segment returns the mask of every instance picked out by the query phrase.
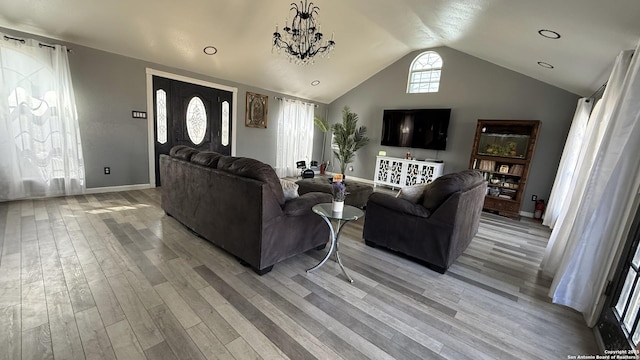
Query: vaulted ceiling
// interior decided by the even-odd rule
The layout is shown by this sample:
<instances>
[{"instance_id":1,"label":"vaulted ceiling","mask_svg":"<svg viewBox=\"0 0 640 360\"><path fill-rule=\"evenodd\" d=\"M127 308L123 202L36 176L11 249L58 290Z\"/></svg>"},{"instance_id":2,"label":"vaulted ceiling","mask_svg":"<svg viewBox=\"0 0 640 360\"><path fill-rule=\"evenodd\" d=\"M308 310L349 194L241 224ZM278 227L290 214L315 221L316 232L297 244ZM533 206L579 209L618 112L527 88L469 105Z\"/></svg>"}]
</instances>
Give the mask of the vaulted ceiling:
<instances>
[{"instance_id":1,"label":"vaulted ceiling","mask_svg":"<svg viewBox=\"0 0 640 360\"><path fill-rule=\"evenodd\" d=\"M3 0L0 4L0 26L61 40L245 84L326 103L335 99L411 51L439 46L446 46L486 60L580 95L589 96L604 82L619 51L634 48L640 39L640 0L394 0L315 0L320 9L320 23L325 34L335 33L336 46L330 57L317 60L313 65L303 66L290 63L285 56L272 52L271 43L276 23L282 27L292 0L257 1L253 0L114 0L104 1L70 0ZM537 33L542 29L550 29L562 35L558 40L547 39ZM209 57L202 50L207 46L216 46L218 53ZM538 65L539 60L555 67L549 70ZM310 85L313 80L320 80L319 86Z\"/></svg>"}]
</instances>

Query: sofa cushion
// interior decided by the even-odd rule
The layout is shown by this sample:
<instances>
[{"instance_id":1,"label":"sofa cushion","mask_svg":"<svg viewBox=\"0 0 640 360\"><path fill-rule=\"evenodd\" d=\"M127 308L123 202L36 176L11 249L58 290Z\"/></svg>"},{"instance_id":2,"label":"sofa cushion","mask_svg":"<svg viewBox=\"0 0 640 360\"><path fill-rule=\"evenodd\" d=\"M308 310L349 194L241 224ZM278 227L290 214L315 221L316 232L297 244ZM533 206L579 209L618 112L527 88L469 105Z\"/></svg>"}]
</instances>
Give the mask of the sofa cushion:
<instances>
[{"instance_id":1,"label":"sofa cushion","mask_svg":"<svg viewBox=\"0 0 640 360\"><path fill-rule=\"evenodd\" d=\"M423 183L425 184L418 184L402 188L395 197L407 200L415 204L423 202L424 191L429 184Z\"/></svg>"},{"instance_id":2,"label":"sofa cushion","mask_svg":"<svg viewBox=\"0 0 640 360\"><path fill-rule=\"evenodd\" d=\"M187 161L190 161L192 156L197 153L198 153L198 150L192 148L185 145L177 145L173 147L172 147L169 154L171 157Z\"/></svg>"},{"instance_id":3,"label":"sofa cushion","mask_svg":"<svg viewBox=\"0 0 640 360\"><path fill-rule=\"evenodd\" d=\"M223 155L215 152L204 151L194 154L191 158L191 162L200 165L212 168L217 168L219 160Z\"/></svg>"},{"instance_id":4,"label":"sofa cushion","mask_svg":"<svg viewBox=\"0 0 640 360\"><path fill-rule=\"evenodd\" d=\"M280 179L280 181L284 194L285 201L288 201L295 198L299 197L298 191L299 185L297 184L293 181L285 179Z\"/></svg>"},{"instance_id":5,"label":"sofa cushion","mask_svg":"<svg viewBox=\"0 0 640 360\"><path fill-rule=\"evenodd\" d=\"M427 218L431 215L430 211L420 204L413 203L407 200L398 198L385 193L377 192L373 192L369 198L367 204L375 203L375 204L401 214L415 216L423 218Z\"/></svg>"},{"instance_id":6,"label":"sofa cushion","mask_svg":"<svg viewBox=\"0 0 640 360\"><path fill-rule=\"evenodd\" d=\"M269 187L278 202L281 206L285 203L283 190L280 181L272 167L255 159L240 157L232 157L222 156L218 163L218 169L224 170L235 175L251 178L266 183Z\"/></svg>"},{"instance_id":7,"label":"sofa cushion","mask_svg":"<svg viewBox=\"0 0 640 360\"><path fill-rule=\"evenodd\" d=\"M468 189L477 184L483 181L482 175L479 171L473 170L467 170L456 173L447 174L437 178L425 188L423 195L423 206L433 212L437 208L452 194L459 191Z\"/></svg>"},{"instance_id":8,"label":"sofa cushion","mask_svg":"<svg viewBox=\"0 0 640 360\"><path fill-rule=\"evenodd\" d=\"M240 159L241 159L241 157L237 157L222 155L219 159L218 161L217 168L223 170L227 170L231 167L234 162Z\"/></svg>"}]
</instances>

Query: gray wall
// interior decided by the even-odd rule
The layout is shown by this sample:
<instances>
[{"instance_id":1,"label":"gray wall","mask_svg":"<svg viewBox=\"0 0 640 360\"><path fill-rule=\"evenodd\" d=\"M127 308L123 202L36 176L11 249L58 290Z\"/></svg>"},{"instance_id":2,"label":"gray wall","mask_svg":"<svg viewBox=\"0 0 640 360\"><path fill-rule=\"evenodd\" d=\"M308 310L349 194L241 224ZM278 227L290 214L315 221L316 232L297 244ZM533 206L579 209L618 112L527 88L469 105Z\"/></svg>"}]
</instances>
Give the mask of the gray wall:
<instances>
[{"instance_id":1,"label":"gray wall","mask_svg":"<svg viewBox=\"0 0 640 360\"><path fill-rule=\"evenodd\" d=\"M341 109L346 105L359 115L359 124L367 126L371 143L356 154L352 172L347 171L347 175L373 180L376 156L379 150L385 150L388 156L403 157L408 149L380 146L383 109L422 108L452 108L446 151L411 149L411 154L418 159L435 158L445 161L445 174L468 168L477 119L528 119L541 120L542 124L521 211L533 212L534 204L529 200L533 193L541 199L548 199L564 144L578 99L577 95L461 52L446 47L434 48L441 56L444 62L439 92L424 94L407 94L406 90L409 66L414 58L424 50L413 52L386 68L334 101L329 106L329 123L341 121ZM339 172L339 164L335 163L332 169Z\"/></svg>"},{"instance_id":2,"label":"gray wall","mask_svg":"<svg viewBox=\"0 0 640 360\"><path fill-rule=\"evenodd\" d=\"M239 90L238 97L238 110L237 155L242 156L251 157L269 164L275 167L276 157L276 147L278 115L280 110L279 101L274 97L278 97L295 98L261 89L245 86L240 84L236 84ZM263 94L269 96L268 120L266 129L258 128L250 128L244 126L246 107L246 102L245 95L247 91ZM314 145L313 158L318 160L321 155L322 143L322 133L316 128L314 134ZM326 117L327 105L314 102L316 105L315 112L316 116ZM308 101L303 99L299 99L303 101Z\"/></svg>"},{"instance_id":3,"label":"gray wall","mask_svg":"<svg viewBox=\"0 0 640 360\"><path fill-rule=\"evenodd\" d=\"M86 174L86 188L117 186L149 183L147 133L147 119L132 119L131 110L147 111L146 67L153 69L238 88L237 121L237 155L255 158L274 166L276 157L276 128L279 105L275 97L292 97L281 94L217 78L213 76L207 76L94 49L6 29L0 27L0 31L14 37L33 38L51 44L64 44L73 50L69 55L70 67L77 103ZM244 126L245 110L245 97L247 90L269 96L268 120L266 129L249 128ZM322 144L322 132L316 131L314 145L314 154L320 155ZM315 113L326 117L327 104L319 104ZM106 166L111 167L111 175L104 175L102 169Z\"/></svg>"},{"instance_id":4,"label":"gray wall","mask_svg":"<svg viewBox=\"0 0 640 360\"><path fill-rule=\"evenodd\" d=\"M440 92L433 94L405 94L409 64L420 51L411 53L367 80L330 104L319 104L315 114L328 118L331 123L340 121L342 108L347 105L360 116L360 123L368 127L371 143L356 154L352 176L373 179L375 157L379 150L386 150L388 155L402 157L408 149L379 146L383 110L394 108L452 108L447 151L412 150L412 154L418 158L438 158L446 161L445 172L453 172L467 168L477 119L542 119L542 126L525 197L535 194L544 199L548 198L578 96L482 60L446 47L434 49L444 58L444 64ZM69 57L79 113L88 188L140 184L148 184L147 120L131 118L131 110L146 110L146 67L158 70L238 88L236 155L252 157L275 166L278 102L273 98L285 95L210 76L203 75L85 47L0 28L2 32L13 36L39 39L48 43L62 43L74 50ZM268 127L264 129L244 127L245 97L247 91L269 95ZM321 160L322 133L316 130L314 137L314 159ZM533 203L525 201L522 211L533 211ZM328 136L324 159L331 160ZM103 166L111 166L111 175L103 175Z\"/></svg>"}]
</instances>

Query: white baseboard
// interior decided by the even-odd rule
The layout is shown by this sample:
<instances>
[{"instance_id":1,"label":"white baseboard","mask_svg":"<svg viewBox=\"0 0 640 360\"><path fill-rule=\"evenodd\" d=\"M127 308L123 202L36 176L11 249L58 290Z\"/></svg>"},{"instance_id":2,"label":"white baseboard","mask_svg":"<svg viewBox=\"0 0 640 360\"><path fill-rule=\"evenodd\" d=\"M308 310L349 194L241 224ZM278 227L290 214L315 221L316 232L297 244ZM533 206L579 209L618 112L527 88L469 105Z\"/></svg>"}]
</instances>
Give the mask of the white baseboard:
<instances>
[{"instance_id":1,"label":"white baseboard","mask_svg":"<svg viewBox=\"0 0 640 360\"><path fill-rule=\"evenodd\" d=\"M520 215L525 217L532 218L534 217L534 214L530 212L520 211Z\"/></svg>"},{"instance_id":2,"label":"white baseboard","mask_svg":"<svg viewBox=\"0 0 640 360\"><path fill-rule=\"evenodd\" d=\"M134 184L136 185L131 185L115 186L109 187L89 188L85 189L85 194L94 194L101 193L118 192L125 191L142 190L152 188L151 184Z\"/></svg>"}]
</instances>

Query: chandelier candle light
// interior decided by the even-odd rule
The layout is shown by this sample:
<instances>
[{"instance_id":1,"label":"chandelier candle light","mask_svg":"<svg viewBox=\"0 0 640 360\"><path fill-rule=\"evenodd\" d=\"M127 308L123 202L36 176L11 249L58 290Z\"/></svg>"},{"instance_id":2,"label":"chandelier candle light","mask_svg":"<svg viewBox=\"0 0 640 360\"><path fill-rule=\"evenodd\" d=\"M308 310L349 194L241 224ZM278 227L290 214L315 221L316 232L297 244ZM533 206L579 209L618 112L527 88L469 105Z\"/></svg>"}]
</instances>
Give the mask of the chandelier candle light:
<instances>
[{"instance_id":1,"label":"chandelier candle light","mask_svg":"<svg viewBox=\"0 0 640 360\"><path fill-rule=\"evenodd\" d=\"M320 29L320 25L318 21L319 11L319 7L312 2L305 1L300 1L299 6L295 3L291 3L290 12L294 12L294 16L290 23L287 18L281 34L278 30L277 24L273 37L273 42L272 51L276 48L279 54L283 50L289 57L290 61L303 65L312 64L316 55L326 56L332 51L335 46L333 35L329 41L323 40L324 36Z\"/></svg>"}]
</instances>

